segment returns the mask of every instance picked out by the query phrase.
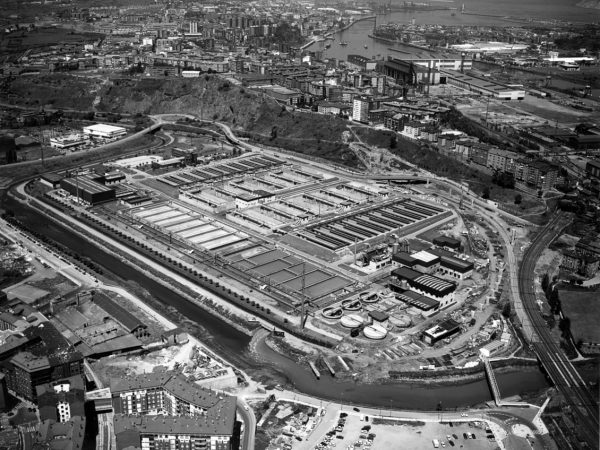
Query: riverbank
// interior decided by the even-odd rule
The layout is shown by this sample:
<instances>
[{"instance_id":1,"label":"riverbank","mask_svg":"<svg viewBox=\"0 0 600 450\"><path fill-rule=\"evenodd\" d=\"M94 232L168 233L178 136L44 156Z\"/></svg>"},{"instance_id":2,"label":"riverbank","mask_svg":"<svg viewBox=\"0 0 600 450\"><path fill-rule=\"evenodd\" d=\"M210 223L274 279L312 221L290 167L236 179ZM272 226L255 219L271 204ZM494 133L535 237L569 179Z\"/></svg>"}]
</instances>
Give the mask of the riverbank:
<instances>
[{"instance_id":1,"label":"riverbank","mask_svg":"<svg viewBox=\"0 0 600 450\"><path fill-rule=\"evenodd\" d=\"M215 302L206 295L199 295L188 287L176 282L175 277L169 276L164 271L160 271L142 261L139 256L134 260L131 253L125 254L122 249L117 248L106 241L101 244L98 240L98 236L84 228L83 224L71 223L72 229L88 240L88 242L146 276L152 278L159 283L200 308L223 321L232 327L250 337L255 326L250 326L250 322L239 314L235 314L231 309L227 310L224 305ZM61 224L64 218L57 216L50 205L45 205L37 200L33 200L39 203L37 207L29 203L25 203L28 207L36 209L40 213ZM8 195L21 202L25 201L16 196L12 191Z\"/></svg>"},{"instance_id":2,"label":"riverbank","mask_svg":"<svg viewBox=\"0 0 600 450\"><path fill-rule=\"evenodd\" d=\"M381 385L393 386L404 385L409 385L421 387L439 387L462 386L478 381L487 380L484 367L481 363L479 366L467 369L457 369L430 371L420 371L404 372L400 375L368 380L357 378L357 374L352 372L336 372L336 380L372 386ZM309 361L314 361L320 355L307 353L291 345L284 340L273 338L264 330L255 333L249 345L251 352L258 358L262 358L259 348L263 345L278 353L289 357L301 364L308 367ZM495 361L494 371L496 375L512 373L539 372L536 360L514 359Z\"/></svg>"},{"instance_id":3,"label":"riverbank","mask_svg":"<svg viewBox=\"0 0 600 450\"><path fill-rule=\"evenodd\" d=\"M490 392L485 379L450 387L398 382L387 384L366 383L345 380L337 376L333 378L327 373L322 373L321 380L316 380L308 365L298 361L296 355L287 355L285 346L276 350L259 341L248 347L250 339L225 323L213 320L210 316L168 288L164 287L155 280L135 271L122 262L90 245L86 240L80 239L73 233L66 232L63 224L58 225L44 219L38 214L11 204L17 216L52 239L83 255L87 256L112 273L118 274L152 295L143 296L143 301L148 300L155 309L214 349L218 353L251 375L253 379L268 384L280 383L289 385L296 391L319 398L326 398L361 405L387 406L392 398L394 405L401 409L412 410L434 409L439 400L449 407L466 407L490 400ZM542 374L533 372L521 374L513 372L505 375L501 374L498 381L503 393L508 396L521 392L538 390L540 386L546 386Z\"/></svg>"},{"instance_id":4,"label":"riverbank","mask_svg":"<svg viewBox=\"0 0 600 450\"><path fill-rule=\"evenodd\" d=\"M407 43L397 40L386 38L381 37L374 35L369 34L368 37L377 41L378 41L390 44L401 44L401 45L422 50L428 51L432 50L429 47L421 46L415 44ZM399 49L390 48L387 50L403 53L409 53L403 51Z\"/></svg>"},{"instance_id":5,"label":"riverbank","mask_svg":"<svg viewBox=\"0 0 600 450\"><path fill-rule=\"evenodd\" d=\"M373 16L368 16L353 20L348 24L341 28L340 29L327 31L326 33L319 37L311 40L305 44L301 46L302 51L303 50L318 42L321 42L326 40L333 39L332 36L337 33L342 32L350 28L357 23L368 20L372 20L376 19L376 15L371 15Z\"/></svg>"}]
</instances>

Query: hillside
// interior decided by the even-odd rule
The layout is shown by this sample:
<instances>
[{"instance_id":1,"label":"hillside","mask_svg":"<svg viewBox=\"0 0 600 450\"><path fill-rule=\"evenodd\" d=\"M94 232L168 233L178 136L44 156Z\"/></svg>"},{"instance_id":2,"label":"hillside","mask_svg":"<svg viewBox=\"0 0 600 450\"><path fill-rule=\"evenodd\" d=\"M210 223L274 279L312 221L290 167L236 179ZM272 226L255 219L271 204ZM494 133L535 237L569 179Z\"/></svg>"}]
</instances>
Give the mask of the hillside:
<instances>
[{"instance_id":1,"label":"hillside","mask_svg":"<svg viewBox=\"0 0 600 450\"><path fill-rule=\"evenodd\" d=\"M95 96L95 92L100 88L101 80L94 78L75 77L67 74L55 73L57 74L23 77L18 77L14 79L5 79L2 83L0 100L4 102L10 101L17 105L29 107L42 107L60 109L91 110Z\"/></svg>"},{"instance_id":2,"label":"hillside","mask_svg":"<svg viewBox=\"0 0 600 450\"><path fill-rule=\"evenodd\" d=\"M231 124L238 133L260 143L326 159L355 167L360 163L354 154L342 140L342 133L347 129L345 120L335 117L328 117L305 112L290 112L273 100L232 84L215 76L206 75L195 79L118 79L105 86L100 94L102 99L98 106L98 110L125 113L157 114L162 113L187 113L194 114L204 119L221 121Z\"/></svg>"}]
</instances>

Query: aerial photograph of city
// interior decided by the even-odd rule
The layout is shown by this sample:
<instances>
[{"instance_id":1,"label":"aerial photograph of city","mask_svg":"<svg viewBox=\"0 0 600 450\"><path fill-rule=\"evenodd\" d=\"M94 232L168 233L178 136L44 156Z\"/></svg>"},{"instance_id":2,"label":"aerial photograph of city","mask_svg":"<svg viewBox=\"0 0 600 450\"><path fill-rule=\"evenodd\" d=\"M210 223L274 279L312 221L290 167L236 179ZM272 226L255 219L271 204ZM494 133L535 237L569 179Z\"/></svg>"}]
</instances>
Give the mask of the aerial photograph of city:
<instances>
[{"instance_id":1,"label":"aerial photograph of city","mask_svg":"<svg viewBox=\"0 0 600 450\"><path fill-rule=\"evenodd\" d=\"M410 450L452 448L471 450L599 450L600 327L600 0L1 0L0 5L0 450Z\"/></svg>"}]
</instances>

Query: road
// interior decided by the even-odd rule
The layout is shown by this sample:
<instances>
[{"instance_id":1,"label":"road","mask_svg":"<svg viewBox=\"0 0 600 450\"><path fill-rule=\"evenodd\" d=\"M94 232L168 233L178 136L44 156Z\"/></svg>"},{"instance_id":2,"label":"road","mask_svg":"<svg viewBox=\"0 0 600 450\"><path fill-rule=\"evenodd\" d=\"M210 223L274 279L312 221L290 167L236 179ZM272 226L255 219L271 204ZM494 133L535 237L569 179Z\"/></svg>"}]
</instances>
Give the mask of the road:
<instances>
[{"instance_id":1,"label":"road","mask_svg":"<svg viewBox=\"0 0 600 450\"><path fill-rule=\"evenodd\" d=\"M242 443L241 448L244 450L252 450L255 448L255 444L256 418L252 409L246 403L241 397L237 397L237 412L241 417L243 421L244 425L244 430Z\"/></svg>"},{"instance_id":2,"label":"road","mask_svg":"<svg viewBox=\"0 0 600 450\"><path fill-rule=\"evenodd\" d=\"M562 231L566 225L564 213L559 213L550 222L533 240L525 253L519 270L518 285L524 309L534 327L533 347L540 360L556 387L561 393L577 419L583 438L591 448L598 448L599 436L598 408L597 401L590 392L587 385L569 360L553 339L537 304L536 293L534 284L535 276L535 266L542 252Z\"/></svg>"}]
</instances>

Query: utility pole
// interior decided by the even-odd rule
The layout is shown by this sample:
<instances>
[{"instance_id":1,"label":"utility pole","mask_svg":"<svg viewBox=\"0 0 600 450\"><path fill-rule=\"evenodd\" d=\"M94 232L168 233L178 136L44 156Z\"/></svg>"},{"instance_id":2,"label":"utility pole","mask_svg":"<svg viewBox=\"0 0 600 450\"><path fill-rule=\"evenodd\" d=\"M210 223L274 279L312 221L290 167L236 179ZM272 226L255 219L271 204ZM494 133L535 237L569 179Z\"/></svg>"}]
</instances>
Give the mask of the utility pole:
<instances>
[{"instance_id":1,"label":"utility pole","mask_svg":"<svg viewBox=\"0 0 600 450\"><path fill-rule=\"evenodd\" d=\"M77 168L75 176L76 184L76 191L77 203L79 206L80 201L79 200L79 184L78 182L79 168Z\"/></svg>"},{"instance_id":2,"label":"utility pole","mask_svg":"<svg viewBox=\"0 0 600 450\"><path fill-rule=\"evenodd\" d=\"M305 267L306 263L304 261L302 264L302 268L301 299L301 313L300 322L301 328L304 328L304 324L305 304Z\"/></svg>"}]
</instances>

